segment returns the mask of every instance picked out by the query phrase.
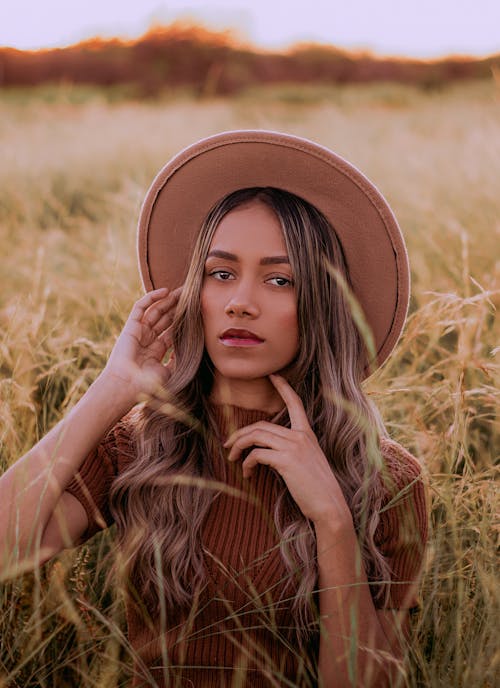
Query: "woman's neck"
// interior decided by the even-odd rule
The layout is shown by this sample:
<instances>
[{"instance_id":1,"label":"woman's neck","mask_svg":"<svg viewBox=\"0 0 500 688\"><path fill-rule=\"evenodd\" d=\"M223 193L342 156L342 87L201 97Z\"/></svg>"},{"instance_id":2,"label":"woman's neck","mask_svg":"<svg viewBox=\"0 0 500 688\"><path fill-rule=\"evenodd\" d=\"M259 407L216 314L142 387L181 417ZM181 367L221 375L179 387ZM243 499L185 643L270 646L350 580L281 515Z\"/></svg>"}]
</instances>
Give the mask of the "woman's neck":
<instances>
[{"instance_id":1,"label":"woman's neck","mask_svg":"<svg viewBox=\"0 0 500 688\"><path fill-rule=\"evenodd\" d=\"M241 380L222 378L216 374L210 394L210 400L216 404L227 404L248 409L258 409L270 414L276 413L283 408L284 403L277 391L268 378L261 378L254 380Z\"/></svg>"}]
</instances>

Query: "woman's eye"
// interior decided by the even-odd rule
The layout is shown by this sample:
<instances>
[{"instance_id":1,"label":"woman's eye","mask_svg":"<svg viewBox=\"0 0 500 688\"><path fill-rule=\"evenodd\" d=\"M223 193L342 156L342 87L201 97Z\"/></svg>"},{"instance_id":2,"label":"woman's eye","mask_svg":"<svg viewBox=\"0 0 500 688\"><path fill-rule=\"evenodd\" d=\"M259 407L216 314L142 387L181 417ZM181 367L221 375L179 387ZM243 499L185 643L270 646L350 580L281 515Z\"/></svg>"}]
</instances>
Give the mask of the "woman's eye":
<instances>
[{"instance_id":1,"label":"woman's eye","mask_svg":"<svg viewBox=\"0 0 500 688\"><path fill-rule=\"evenodd\" d=\"M270 282L274 282L277 286L290 286L293 284L292 280L281 276L277 276L269 279Z\"/></svg>"},{"instance_id":2,"label":"woman's eye","mask_svg":"<svg viewBox=\"0 0 500 688\"><path fill-rule=\"evenodd\" d=\"M231 273L226 271L220 270L216 270L211 272L210 271L210 276L212 276L219 280L224 281L226 281L231 278Z\"/></svg>"}]
</instances>

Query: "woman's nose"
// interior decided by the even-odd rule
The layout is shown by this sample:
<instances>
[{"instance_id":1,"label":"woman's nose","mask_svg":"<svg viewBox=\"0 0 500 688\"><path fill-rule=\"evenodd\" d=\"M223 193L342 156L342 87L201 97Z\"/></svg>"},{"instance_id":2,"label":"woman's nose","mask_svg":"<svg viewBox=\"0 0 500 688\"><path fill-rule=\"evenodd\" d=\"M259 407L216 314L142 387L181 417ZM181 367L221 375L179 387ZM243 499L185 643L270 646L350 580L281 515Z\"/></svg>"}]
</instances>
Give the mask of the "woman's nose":
<instances>
[{"instance_id":1,"label":"woman's nose","mask_svg":"<svg viewBox=\"0 0 500 688\"><path fill-rule=\"evenodd\" d=\"M260 311L255 296L251 287L240 283L231 295L226 304L225 309L226 315L239 316L256 317Z\"/></svg>"}]
</instances>

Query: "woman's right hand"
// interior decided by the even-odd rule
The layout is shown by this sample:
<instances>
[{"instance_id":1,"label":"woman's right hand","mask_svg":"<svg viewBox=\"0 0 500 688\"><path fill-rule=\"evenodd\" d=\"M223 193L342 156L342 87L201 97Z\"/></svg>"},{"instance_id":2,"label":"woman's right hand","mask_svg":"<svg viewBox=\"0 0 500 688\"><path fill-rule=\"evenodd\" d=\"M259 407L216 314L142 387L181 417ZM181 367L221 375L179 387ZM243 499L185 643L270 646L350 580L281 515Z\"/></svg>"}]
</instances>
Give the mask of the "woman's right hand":
<instances>
[{"instance_id":1,"label":"woman's right hand","mask_svg":"<svg viewBox=\"0 0 500 688\"><path fill-rule=\"evenodd\" d=\"M182 286L172 291L162 288L149 292L135 303L121 333L117 339L103 373L104 378L112 381L113 386L117 384L122 385L126 395L130 395L132 403L136 403L140 395L153 393L168 382L174 362L173 355L166 365L162 362L167 351L172 345L171 327Z\"/></svg>"}]
</instances>

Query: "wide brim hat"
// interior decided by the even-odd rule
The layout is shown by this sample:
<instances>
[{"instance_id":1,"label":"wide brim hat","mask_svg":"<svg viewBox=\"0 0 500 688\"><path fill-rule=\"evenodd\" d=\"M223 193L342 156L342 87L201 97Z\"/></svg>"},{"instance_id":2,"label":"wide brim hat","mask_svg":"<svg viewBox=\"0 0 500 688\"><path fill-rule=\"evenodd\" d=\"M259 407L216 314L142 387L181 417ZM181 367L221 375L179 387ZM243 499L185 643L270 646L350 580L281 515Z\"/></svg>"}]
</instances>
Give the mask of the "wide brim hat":
<instances>
[{"instance_id":1,"label":"wide brim hat","mask_svg":"<svg viewBox=\"0 0 500 688\"><path fill-rule=\"evenodd\" d=\"M376 355L367 367L367 371L381 365L391 352L400 335L406 317L409 298L409 266L404 240L391 208L380 192L358 169L330 150L307 139L278 132L259 130L239 130L225 132L200 140L181 151L160 170L147 193L141 209L138 227L138 259L143 284L146 291L166 286L172 289L184 283L197 235L210 209L225 196L236 190L251 187L273 187L291 192L317 207L331 223L343 248L353 291L372 333Z\"/></svg>"}]
</instances>

